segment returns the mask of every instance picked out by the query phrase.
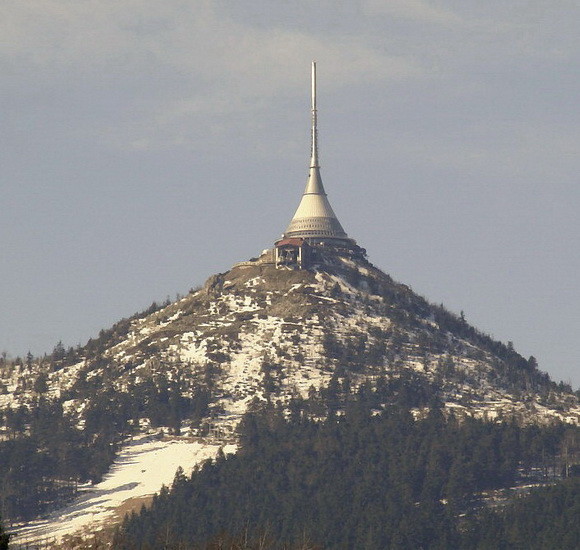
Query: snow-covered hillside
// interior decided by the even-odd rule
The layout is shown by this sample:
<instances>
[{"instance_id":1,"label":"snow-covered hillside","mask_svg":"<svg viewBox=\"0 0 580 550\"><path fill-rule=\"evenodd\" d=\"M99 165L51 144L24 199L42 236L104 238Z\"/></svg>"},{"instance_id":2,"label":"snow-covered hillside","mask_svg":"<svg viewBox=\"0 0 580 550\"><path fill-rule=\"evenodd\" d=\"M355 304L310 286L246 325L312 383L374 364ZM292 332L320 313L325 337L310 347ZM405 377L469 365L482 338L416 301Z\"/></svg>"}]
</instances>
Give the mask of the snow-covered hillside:
<instances>
[{"instance_id":1,"label":"snow-covered hillside","mask_svg":"<svg viewBox=\"0 0 580 550\"><path fill-rule=\"evenodd\" d=\"M175 399L188 398L199 404L195 418L176 417L174 429L195 438L201 434L234 442L236 426L255 399L283 403L328 385L334 379L347 379L352 388L367 380L406 378L426 383L449 410L458 415L513 418L521 422L579 422L580 410L577 397L552 383L531 360L524 359L511 349L470 327L465 320L431 304L365 261L335 254L311 270L277 269L268 263L246 262L208 280L204 287L161 309L121 321L69 357L10 366L0 370L0 407L32 406L42 396L61 402L63 409L81 431L91 419L92 405L107 398L115 408L120 395L124 407L136 409L128 414L131 430L144 433L156 421L143 403L151 401L152 391L169 411ZM114 502L149 494L171 480L177 465L188 467L217 451L217 444L204 447L196 443L138 440L122 450L109 477L62 514L50 517L59 522L83 510L82 518L102 519ZM148 467L142 464L156 453L168 452L168 459L158 461L150 483L143 483ZM41 523L24 530L27 534L44 533Z\"/></svg>"},{"instance_id":2,"label":"snow-covered hillside","mask_svg":"<svg viewBox=\"0 0 580 550\"><path fill-rule=\"evenodd\" d=\"M307 396L309 389L327 385L339 365L346 366L353 385L370 377L395 377L408 370L438 385L447 406L457 412L479 416L519 416L522 421L546 421L551 418L575 423L580 417L580 409L575 396L557 391L555 386L542 382L548 379L513 351L479 333L462 320L427 302L368 263L339 257L319 269L310 271L277 270L271 265L244 263L223 274L211 277L203 288L160 310L127 323L123 334L104 347L99 362L86 357L77 363L49 374L49 393L58 396L83 378L88 380L106 374L117 391L130 392L151 376L164 376L169 381L179 378L188 392L203 378L211 378L213 425L231 432L253 399L264 399L273 391L276 400L287 400L293 395ZM25 402L29 394L18 390L18 373L12 373L12 377L4 381L9 390L0 404ZM68 399L64 406L82 416L83 403Z\"/></svg>"}]
</instances>

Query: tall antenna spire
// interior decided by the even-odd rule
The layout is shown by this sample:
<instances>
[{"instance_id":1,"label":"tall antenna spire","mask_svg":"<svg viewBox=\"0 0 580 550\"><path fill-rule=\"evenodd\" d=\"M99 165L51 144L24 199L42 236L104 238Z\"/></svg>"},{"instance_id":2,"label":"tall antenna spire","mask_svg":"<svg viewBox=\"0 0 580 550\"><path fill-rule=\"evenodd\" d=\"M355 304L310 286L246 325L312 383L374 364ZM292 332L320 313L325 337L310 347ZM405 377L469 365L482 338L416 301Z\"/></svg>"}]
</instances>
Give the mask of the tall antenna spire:
<instances>
[{"instance_id":1,"label":"tall antenna spire","mask_svg":"<svg viewBox=\"0 0 580 550\"><path fill-rule=\"evenodd\" d=\"M284 238L299 238L308 239L311 244L322 242L340 244L344 246L351 246L354 242L348 237L337 218L328 200L322 181L318 157L317 132L316 78L316 62L312 61L311 102L312 125L311 132L311 159L308 178L300 204L284 234Z\"/></svg>"},{"instance_id":2,"label":"tall antenna spire","mask_svg":"<svg viewBox=\"0 0 580 550\"><path fill-rule=\"evenodd\" d=\"M318 167L318 156L317 133L317 117L316 94L316 61L312 61L311 84L311 113L312 117L311 156L311 167Z\"/></svg>"}]
</instances>

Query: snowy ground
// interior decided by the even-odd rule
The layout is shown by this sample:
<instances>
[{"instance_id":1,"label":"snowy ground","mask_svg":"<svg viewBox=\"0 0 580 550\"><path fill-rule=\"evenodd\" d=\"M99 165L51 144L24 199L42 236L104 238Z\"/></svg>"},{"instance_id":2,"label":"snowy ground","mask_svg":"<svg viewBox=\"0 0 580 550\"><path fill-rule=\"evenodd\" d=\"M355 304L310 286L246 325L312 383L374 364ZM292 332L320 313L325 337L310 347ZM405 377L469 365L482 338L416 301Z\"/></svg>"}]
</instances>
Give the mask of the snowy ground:
<instances>
[{"instance_id":1,"label":"snowy ground","mask_svg":"<svg viewBox=\"0 0 580 550\"><path fill-rule=\"evenodd\" d=\"M14 540L15 545L50 540L59 540L65 535L89 528L97 529L106 522L110 523L119 507L131 499L135 499L158 492L163 484L170 485L179 466L183 468L186 473L190 473L194 466L207 459L215 457L221 445L202 443L183 438L159 440L150 436L139 436L134 438L119 454L110 471L98 485L85 487L81 495L70 504L45 518L28 524L17 531L18 536ZM235 452L235 445L224 446L224 452L229 453Z\"/></svg>"}]
</instances>

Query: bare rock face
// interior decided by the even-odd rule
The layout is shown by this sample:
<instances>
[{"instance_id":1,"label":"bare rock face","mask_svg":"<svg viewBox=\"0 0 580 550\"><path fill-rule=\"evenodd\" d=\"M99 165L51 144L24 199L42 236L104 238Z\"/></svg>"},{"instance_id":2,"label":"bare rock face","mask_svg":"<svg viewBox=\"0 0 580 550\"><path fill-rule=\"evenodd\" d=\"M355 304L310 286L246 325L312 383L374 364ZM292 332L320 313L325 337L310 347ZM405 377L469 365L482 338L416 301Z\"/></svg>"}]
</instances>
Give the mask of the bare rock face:
<instances>
[{"instance_id":1,"label":"bare rock face","mask_svg":"<svg viewBox=\"0 0 580 550\"><path fill-rule=\"evenodd\" d=\"M222 289L223 283L223 278L222 274L216 274L209 277L203 287L203 290L207 296L214 296L220 293Z\"/></svg>"},{"instance_id":2,"label":"bare rock face","mask_svg":"<svg viewBox=\"0 0 580 550\"><path fill-rule=\"evenodd\" d=\"M140 398L145 384L162 378L168 385L178 381L184 396L205 389L210 397L207 415L225 429L232 429L254 399L287 402L293 396L307 396L311 391L328 385L333 378L347 379L351 387L376 379L413 381L431 389L450 411L461 416L514 417L522 422L549 422L557 420L577 423L580 417L579 401L573 393L560 390L534 363L467 324L464 319L430 303L364 260L333 254L308 270L277 269L271 264L245 262L227 272L210 277L202 288L159 310L122 321L80 350L78 361L54 370L38 364L32 368L46 373L49 393L76 410L83 411L74 400L97 398L100 392L117 392ZM24 403L34 395L18 389L19 372L12 372L1 381L10 391L0 397L0 405ZM99 380L90 396L80 390L89 380ZM38 371L27 374L28 378L38 376Z\"/></svg>"}]
</instances>

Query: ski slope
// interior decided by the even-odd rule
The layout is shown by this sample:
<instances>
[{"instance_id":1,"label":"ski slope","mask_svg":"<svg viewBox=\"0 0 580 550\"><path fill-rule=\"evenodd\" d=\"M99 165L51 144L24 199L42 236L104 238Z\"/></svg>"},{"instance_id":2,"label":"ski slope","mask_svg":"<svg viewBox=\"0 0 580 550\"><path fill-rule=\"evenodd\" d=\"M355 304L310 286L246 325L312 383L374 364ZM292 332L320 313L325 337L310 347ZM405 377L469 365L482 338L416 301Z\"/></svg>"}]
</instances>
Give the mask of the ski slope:
<instances>
[{"instance_id":1,"label":"ski slope","mask_svg":"<svg viewBox=\"0 0 580 550\"><path fill-rule=\"evenodd\" d=\"M197 464L217 456L220 445L204 443L187 438L158 438L147 434L135 437L122 449L109 472L99 484L81 487L81 495L68 505L43 518L30 523L17 530L17 535L14 539L14 544L32 544L42 541L59 541L63 537L80 531L97 530L122 518L123 512L118 509L132 499L140 499L158 492L163 485L170 485L180 465L188 475ZM224 453L233 453L236 449L236 445L228 445L223 447Z\"/></svg>"}]
</instances>

